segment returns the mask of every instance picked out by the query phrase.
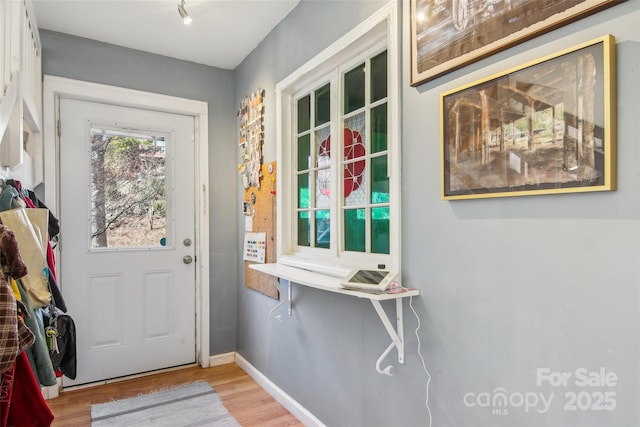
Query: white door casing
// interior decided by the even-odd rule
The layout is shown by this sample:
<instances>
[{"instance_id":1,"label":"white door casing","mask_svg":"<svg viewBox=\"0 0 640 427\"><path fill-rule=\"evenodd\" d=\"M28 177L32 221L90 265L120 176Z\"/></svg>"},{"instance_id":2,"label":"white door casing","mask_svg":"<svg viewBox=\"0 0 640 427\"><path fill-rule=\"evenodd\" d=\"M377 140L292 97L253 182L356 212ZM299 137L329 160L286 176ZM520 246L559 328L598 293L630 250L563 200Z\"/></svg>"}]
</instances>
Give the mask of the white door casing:
<instances>
[{"instance_id":1,"label":"white door casing","mask_svg":"<svg viewBox=\"0 0 640 427\"><path fill-rule=\"evenodd\" d=\"M55 187L47 185L45 201L54 212L59 211L62 223L59 268L60 284L77 327L78 345L78 377L75 382L65 378L65 386L89 382L197 361L203 368L209 364L208 266L207 173L206 126L207 112L206 103L45 76L45 182L58 182ZM79 165L88 163L87 148L69 145L68 137L88 145L88 128L95 123L106 126L166 131L169 140L175 137L177 151L186 138L196 151L180 151L176 157L195 157L195 164L178 165L171 181L176 192L173 197L179 204L191 206L185 219L171 214L173 233L166 248L147 250L89 250L87 197L78 197L90 184L88 173ZM55 145L57 118L61 118L62 136ZM198 262L183 264L182 256L192 256ZM194 241L192 246L182 245L185 237Z\"/></svg>"}]
</instances>

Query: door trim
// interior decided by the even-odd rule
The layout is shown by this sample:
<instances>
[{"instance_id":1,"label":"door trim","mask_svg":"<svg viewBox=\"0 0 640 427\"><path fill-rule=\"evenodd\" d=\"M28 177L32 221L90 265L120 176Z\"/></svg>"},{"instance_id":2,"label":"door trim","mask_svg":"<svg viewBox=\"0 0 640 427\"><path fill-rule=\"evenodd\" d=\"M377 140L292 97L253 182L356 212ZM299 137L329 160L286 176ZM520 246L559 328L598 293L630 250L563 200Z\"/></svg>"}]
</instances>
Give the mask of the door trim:
<instances>
[{"instance_id":1,"label":"door trim","mask_svg":"<svg viewBox=\"0 0 640 427\"><path fill-rule=\"evenodd\" d=\"M43 79L44 183L56 183L45 187L45 203L52 212L58 212L59 198L59 139L57 131L60 98L88 101L193 116L195 123L195 133L194 137L196 164L194 163L196 187L201 190L196 193L195 202L196 215L195 222L196 256L197 261L195 290L196 304L196 361L202 368L209 367L210 328L209 285L209 206L208 115L208 106L206 102L135 90L47 75Z\"/></svg>"}]
</instances>

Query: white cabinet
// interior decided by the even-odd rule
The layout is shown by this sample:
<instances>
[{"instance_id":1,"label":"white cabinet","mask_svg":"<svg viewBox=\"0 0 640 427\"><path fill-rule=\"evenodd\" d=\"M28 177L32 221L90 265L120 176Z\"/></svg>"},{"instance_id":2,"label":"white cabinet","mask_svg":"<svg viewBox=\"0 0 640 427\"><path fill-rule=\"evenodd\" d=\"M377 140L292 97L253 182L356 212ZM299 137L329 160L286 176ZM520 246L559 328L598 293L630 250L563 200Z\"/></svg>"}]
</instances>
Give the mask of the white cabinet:
<instances>
[{"instance_id":1,"label":"white cabinet","mask_svg":"<svg viewBox=\"0 0 640 427\"><path fill-rule=\"evenodd\" d=\"M42 57L41 46L34 12L30 1L20 0L18 1L0 1L0 178L12 178L20 180L25 187L33 187L43 181L42 118Z\"/></svg>"}]
</instances>

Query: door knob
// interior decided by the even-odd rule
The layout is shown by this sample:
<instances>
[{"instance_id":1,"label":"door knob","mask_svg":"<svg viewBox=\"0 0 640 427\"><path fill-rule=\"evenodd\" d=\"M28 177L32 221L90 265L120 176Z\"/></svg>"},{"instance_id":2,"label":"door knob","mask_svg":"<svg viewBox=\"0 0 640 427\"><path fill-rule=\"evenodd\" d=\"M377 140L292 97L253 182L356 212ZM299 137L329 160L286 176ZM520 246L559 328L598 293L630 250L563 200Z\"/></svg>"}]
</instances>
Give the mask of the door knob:
<instances>
[{"instance_id":1,"label":"door knob","mask_svg":"<svg viewBox=\"0 0 640 427\"><path fill-rule=\"evenodd\" d=\"M185 264L189 264L192 263L193 259L190 255L187 255L183 257L183 261Z\"/></svg>"}]
</instances>

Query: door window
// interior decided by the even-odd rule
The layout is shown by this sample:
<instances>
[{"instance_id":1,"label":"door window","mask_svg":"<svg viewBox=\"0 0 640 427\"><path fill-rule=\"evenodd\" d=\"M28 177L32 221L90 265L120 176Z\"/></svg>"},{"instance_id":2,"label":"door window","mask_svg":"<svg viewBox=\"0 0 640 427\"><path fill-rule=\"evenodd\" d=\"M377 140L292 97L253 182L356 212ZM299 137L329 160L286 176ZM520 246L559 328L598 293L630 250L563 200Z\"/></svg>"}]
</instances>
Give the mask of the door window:
<instances>
[{"instance_id":1,"label":"door window","mask_svg":"<svg viewBox=\"0 0 640 427\"><path fill-rule=\"evenodd\" d=\"M91 249L114 248L140 248L167 246L167 198L165 162L167 151L167 136L146 135L92 126L91 133L91 161L90 233Z\"/></svg>"}]
</instances>

